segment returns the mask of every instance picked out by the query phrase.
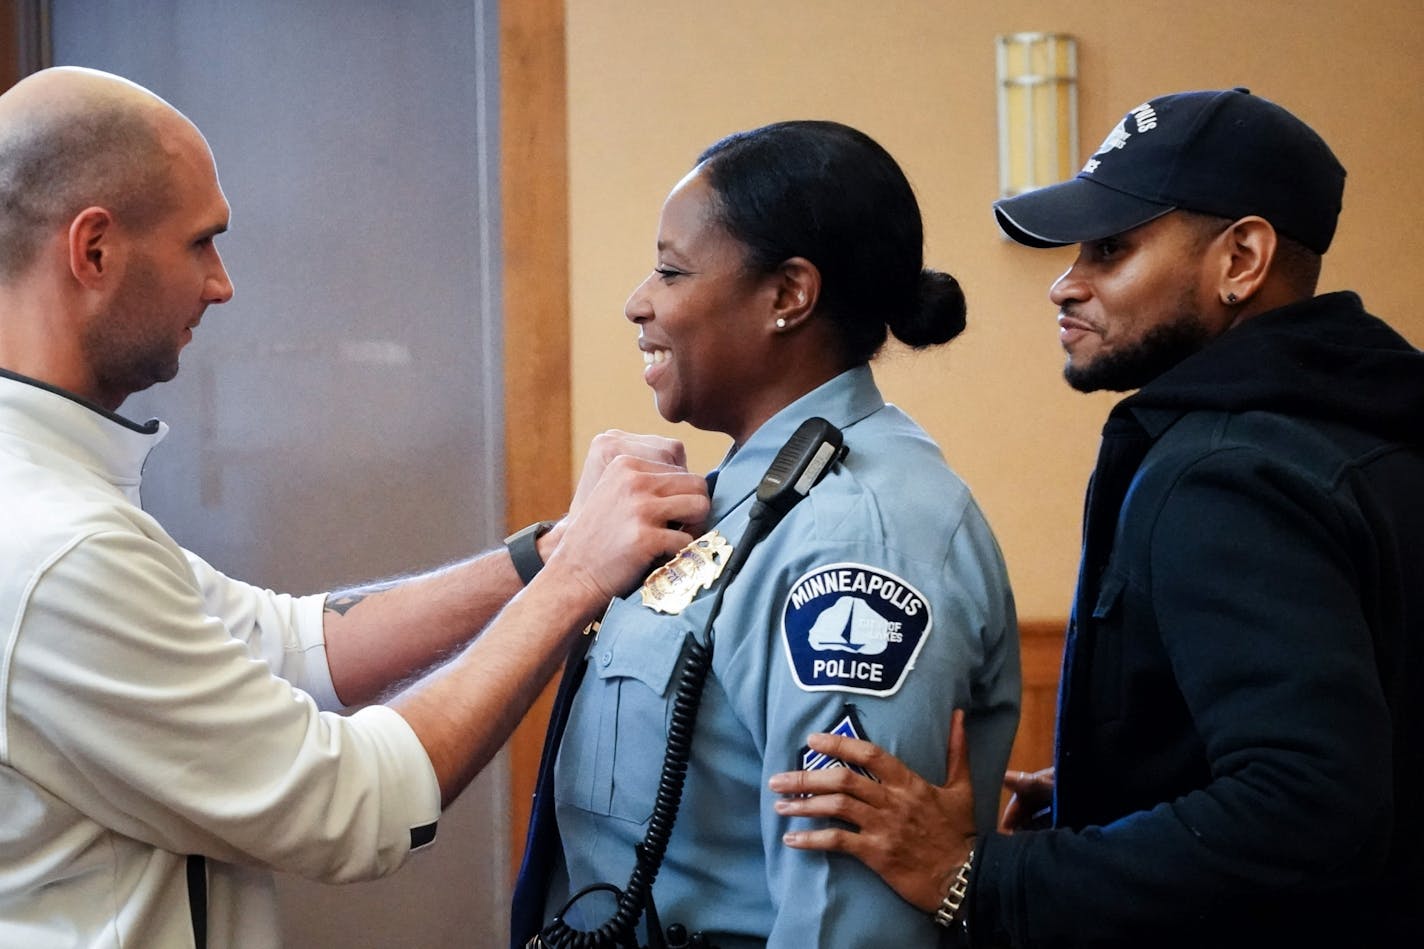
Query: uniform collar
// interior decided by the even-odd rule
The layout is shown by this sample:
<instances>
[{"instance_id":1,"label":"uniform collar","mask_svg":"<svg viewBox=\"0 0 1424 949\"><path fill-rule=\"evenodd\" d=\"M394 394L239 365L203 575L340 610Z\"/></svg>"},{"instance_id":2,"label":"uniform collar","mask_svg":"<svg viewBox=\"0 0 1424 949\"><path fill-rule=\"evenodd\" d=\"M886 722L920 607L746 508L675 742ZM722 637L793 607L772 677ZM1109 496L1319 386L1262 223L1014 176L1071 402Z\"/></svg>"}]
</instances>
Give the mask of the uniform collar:
<instances>
[{"instance_id":1,"label":"uniform collar","mask_svg":"<svg viewBox=\"0 0 1424 949\"><path fill-rule=\"evenodd\" d=\"M869 365L861 365L840 374L783 408L769 419L742 446L733 446L719 466L709 523L715 524L728 514L752 493L777 453L805 419L818 416L844 430L884 407L885 402L875 383Z\"/></svg>"},{"instance_id":2,"label":"uniform collar","mask_svg":"<svg viewBox=\"0 0 1424 949\"><path fill-rule=\"evenodd\" d=\"M77 463L119 489L134 503L138 504L138 489L144 464L151 451L168 433L168 425L156 419L140 425L65 391L31 378L0 369L0 434L8 434Z\"/></svg>"}]
</instances>

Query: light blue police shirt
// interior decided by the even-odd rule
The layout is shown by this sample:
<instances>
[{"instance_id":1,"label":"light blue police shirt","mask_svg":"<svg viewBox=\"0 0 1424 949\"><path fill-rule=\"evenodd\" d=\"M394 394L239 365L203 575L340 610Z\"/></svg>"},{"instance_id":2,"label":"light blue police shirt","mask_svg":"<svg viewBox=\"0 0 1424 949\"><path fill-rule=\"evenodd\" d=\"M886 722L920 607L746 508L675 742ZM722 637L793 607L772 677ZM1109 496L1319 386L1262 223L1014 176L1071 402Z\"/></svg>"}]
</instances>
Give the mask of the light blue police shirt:
<instances>
[{"instance_id":1,"label":"light blue police shirt","mask_svg":"<svg viewBox=\"0 0 1424 949\"><path fill-rule=\"evenodd\" d=\"M836 377L774 415L720 466L709 522L735 546L746 528L755 487L783 444L806 417L821 416L843 430L848 455L755 549L728 589L716 621L713 669L703 694L681 808L653 893L663 927L678 922L724 949L759 946L793 949L936 945L942 931L852 856L792 850L780 841L786 830L825 822L777 816L766 780L780 771L831 764L805 754L806 735L842 726L887 748L929 780L943 783L951 712L964 707L980 831L993 829L1001 780L1017 725L1020 690L1017 632L1010 584L995 539L964 483L948 468L935 442L903 412L885 403L867 366ZM714 584L676 616L653 612L636 592L612 604L588 653L589 669L574 702L555 766L555 797L566 866L551 888L547 919L579 888L602 881L625 887L654 805L680 656L688 636L700 636L717 589ZM593 893L566 916L578 928L595 928L612 914L612 897Z\"/></svg>"}]
</instances>

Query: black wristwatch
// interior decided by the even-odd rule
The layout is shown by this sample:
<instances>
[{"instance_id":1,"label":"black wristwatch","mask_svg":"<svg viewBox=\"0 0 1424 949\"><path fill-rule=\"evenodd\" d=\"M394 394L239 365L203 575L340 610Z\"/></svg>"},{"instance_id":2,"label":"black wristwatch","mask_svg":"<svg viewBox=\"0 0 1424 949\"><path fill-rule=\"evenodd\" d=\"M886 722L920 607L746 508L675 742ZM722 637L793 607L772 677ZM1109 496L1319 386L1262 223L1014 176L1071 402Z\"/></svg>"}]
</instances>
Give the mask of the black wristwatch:
<instances>
[{"instance_id":1,"label":"black wristwatch","mask_svg":"<svg viewBox=\"0 0 1424 949\"><path fill-rule=\"evenodd\" d=\"M529 525L512 534L505 539L504 543L510 554L514 567L522 582L527 585L539 572L544 564L537 548L537 540L552 529L556 523L551 521L541 521Z\"/></svg>"}]
</instances>

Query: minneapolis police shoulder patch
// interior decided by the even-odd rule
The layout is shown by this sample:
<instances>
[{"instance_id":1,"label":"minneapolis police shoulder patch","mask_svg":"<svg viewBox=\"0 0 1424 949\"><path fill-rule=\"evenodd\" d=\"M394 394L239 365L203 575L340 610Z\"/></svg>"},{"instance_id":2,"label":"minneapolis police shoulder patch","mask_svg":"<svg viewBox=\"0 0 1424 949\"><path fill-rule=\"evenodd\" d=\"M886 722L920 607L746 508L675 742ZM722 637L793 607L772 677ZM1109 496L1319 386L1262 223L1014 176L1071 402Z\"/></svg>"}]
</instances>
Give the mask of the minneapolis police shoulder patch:
<instances>
[{"instance_id":1,"label":"minneapolis police shoulder patch","mask_svg":"<svg viewBox=\"0 0 1424 949\"><path fill-rule=\"evenodd\" d=\"M893 695L901 687L933 625L930 608L924 596L902 578L883 570L857 563L839 563L816 568L802 576L791 588L782 615L782 638L795 683L804 691L840 691L879 696Z\"/></svg>"}]
</instances>

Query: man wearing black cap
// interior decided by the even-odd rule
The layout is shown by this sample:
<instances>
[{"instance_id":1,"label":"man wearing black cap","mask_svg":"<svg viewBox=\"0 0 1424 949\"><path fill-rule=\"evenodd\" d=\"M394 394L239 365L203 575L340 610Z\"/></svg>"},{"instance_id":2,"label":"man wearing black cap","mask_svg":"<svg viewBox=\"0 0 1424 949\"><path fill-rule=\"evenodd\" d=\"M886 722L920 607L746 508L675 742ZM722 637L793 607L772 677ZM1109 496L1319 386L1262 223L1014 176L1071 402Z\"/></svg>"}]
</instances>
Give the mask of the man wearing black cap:
<instances>
[{"instance_id":1,"label":"man wearing black cap","mask_svg":"<svg viewBox=\"0 0 1424 949\"><path fill-rule=\"evenodd\" d=\"M776 776L772 789L794 795L777 804L782 814L849 819L859 834L824 825L787 834L790 846L853 853L974 946L1374 946L1417 931L1424 898L1424 821L1414 800L1424 782L1424 355L1366 311L1353 292L1314 294L1321 261L1334 233L1346 173L1318 135L1284 109L1238 89L1161 96L1130 111L1074 180L998 202L995 215L1010 238L1033 247L1080 244L1077 260L1052 286L1069 383L1081 391L1138 389L1110 412L1088 494L1080 575L1064 656L1054 768L1040 784L1051 788L1052 828L1025 832L1027 805L1011 805L1002 834L973 838L966 758L952 746L949 782L935 788L870 744L818 735L811 746L876 773L878 785L848 769ZM1023 794L1036 785L1020 776L1008 783Z\"/></svg>"}]
</instances>

